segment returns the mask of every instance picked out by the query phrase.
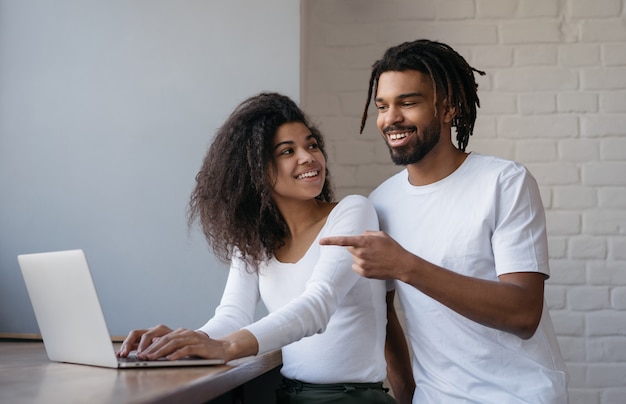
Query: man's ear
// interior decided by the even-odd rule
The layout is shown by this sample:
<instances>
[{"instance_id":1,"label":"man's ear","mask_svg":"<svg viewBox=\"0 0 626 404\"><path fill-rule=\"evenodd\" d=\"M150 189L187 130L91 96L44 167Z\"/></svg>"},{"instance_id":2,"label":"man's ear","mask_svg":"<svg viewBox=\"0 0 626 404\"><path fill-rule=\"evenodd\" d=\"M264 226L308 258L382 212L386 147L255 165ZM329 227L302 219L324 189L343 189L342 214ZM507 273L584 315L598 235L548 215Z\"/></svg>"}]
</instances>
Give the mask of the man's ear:
<instances>
[{"instance_id":1,"label":"man's ear","mask_svg":"<svg viewBox=\"0 0 626 404\"><path fill-rule=\"evenodd\" d=\"M447 99L443 99L442 103L443 121L446 123L451 123L452 121L456 116L457 112L455 107L450 105L450 104Z\"/></svg>"}]
</instances>

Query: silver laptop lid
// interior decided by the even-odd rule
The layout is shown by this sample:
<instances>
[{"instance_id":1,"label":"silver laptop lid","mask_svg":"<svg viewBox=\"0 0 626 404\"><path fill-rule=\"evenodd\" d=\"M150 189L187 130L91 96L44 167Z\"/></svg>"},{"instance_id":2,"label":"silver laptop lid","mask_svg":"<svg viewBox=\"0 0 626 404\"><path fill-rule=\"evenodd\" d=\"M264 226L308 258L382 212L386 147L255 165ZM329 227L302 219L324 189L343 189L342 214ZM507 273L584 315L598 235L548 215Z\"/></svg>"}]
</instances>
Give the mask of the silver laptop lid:
<instances>
[{"instance_id":1,"label":"silver laptop lid","mask_svg":"<svg viewBox=\"0 0 626 404\"><path fill-rule=\"evenodd\" d=\"M19 255L18 260L49 359L55 361L110 367L117 367L117 361L106 323L91 276L85 255L81 249L55 252Z\"/></svg>"}]
</instances>

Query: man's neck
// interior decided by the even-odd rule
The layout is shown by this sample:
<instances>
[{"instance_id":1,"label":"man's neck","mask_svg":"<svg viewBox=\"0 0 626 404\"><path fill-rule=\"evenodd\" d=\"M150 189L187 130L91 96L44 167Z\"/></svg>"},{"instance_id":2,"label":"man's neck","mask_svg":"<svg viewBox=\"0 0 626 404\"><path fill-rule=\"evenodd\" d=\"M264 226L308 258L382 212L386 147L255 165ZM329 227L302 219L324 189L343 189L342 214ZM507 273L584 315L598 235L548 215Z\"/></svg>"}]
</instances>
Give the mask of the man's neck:
<instances>
[{"instance_id":1,"label":"man's neck","mask_svg":"<svg viewBox=\"0 0 626 404\"><path fill-rule=\"evenodd\" d=\"M446 147L441 149L437 148L433 149L430 153L417 163L407 165L410 183L415 186L421 186L434 183L448 176L458 169L465 160L468 154L458 149L450 144L451 147Z\"/></svg>"}]
</instances>

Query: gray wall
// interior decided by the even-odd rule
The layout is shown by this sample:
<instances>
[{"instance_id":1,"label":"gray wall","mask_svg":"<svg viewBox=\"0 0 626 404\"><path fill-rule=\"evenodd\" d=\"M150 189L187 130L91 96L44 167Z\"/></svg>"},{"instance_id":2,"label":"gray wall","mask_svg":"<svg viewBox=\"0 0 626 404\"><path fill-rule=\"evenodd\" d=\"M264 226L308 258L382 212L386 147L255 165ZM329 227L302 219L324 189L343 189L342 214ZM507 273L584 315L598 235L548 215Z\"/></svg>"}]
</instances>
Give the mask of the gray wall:
<instances>
[{"instance_id":1,"label":"gray wall","mask_svg":"<svg viewBox=\"0 0 626 404\"><path fill-rule=\"evenodd\" d=\"M0 333L34 333L39 332L16 260L17 254L80 248L85 250L112 335L125 335L129 329L165 323L173 327L197 327L210 317L221 296L228 268L214 259L199 231L186 232L186 206L196 173L213 134L237 103L260 90L279 91L299 100L300 3L292 0L166 1L68 1L0 0Z\"/></svg>"}]
</instances>

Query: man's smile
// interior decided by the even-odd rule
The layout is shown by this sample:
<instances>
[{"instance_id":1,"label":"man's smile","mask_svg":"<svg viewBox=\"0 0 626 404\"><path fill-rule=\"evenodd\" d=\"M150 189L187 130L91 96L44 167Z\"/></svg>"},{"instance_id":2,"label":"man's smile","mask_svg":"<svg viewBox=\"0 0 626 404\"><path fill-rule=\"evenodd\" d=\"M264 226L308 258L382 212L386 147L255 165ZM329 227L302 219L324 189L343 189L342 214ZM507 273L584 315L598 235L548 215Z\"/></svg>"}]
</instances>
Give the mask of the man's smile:
<instances>
[{"instance_id":1,"label":"man's smile","mask_svg":"<svg viewBox=\"0 0 626 404\"><path fill-rule=\"evenodd\" d=\"M393 127L389 127L382 130L386 138L388 145L394 147L400 146L404 146L409 141L409 137L416 132L416 128L405 127L403 128Z\"/></svg>"}]
</instances>

